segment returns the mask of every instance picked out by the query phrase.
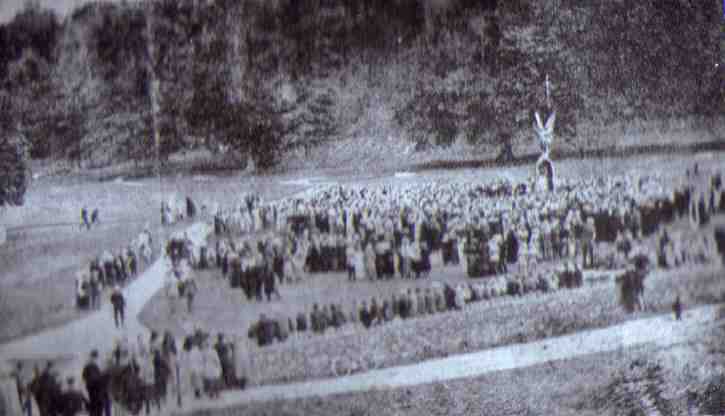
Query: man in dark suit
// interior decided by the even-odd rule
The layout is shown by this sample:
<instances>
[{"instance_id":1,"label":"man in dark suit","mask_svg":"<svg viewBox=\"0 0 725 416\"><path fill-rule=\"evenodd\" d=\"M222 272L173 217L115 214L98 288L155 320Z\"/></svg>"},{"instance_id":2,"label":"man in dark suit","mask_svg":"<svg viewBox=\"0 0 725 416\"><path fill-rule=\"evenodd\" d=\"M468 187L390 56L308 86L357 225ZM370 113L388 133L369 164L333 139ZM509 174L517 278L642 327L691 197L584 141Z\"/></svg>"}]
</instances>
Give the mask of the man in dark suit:
<instances>
[{"instance_id":1,"label":"man in dark suit","mask_svg":"<svg viewBox=\"0 0 725 416\"><path fill-rule=\"evenodd\" d=\"M82 230L85 226L86 229L90 229L90 224L88 216L88 211L87 209L84 205L81 210L80 217L81 215L81 222L80 227Z\"/></svg>"},{"instance_id":2,"label":"man in dark suit","mask_svg":"<svg viewBox=\"0 0 725 416\"><path fill-rule=\"evenodd\" d=\"M681 320L682 310L682 305L679 294L677 295L675 300L673 304L673 310L675 317L676 320Z\"/></svg>"},{"instance_id":3,"label":"man in dark suit","mask_svg":"<svg viewBox=\"0 0 725 416\"><path fill-rule=\"evenodd\" d=\"M85 366L84 365L82 375L88 394L88 414L91 416L100 416L103 411L103 404L98 394L98 382L101 377L101 369L98 365L98 351L93 350L89 359Z\"/></svg>"},{"instance_id":4,"label":"man in dark suit","mask_svg":"<svg viewBox=\"0 0 725 416\"><path fill-rule=\"evenodd\" d=\"M61 393L61 388L56 379L53 370L53 362L48 362L45 369L40 373L36 377L31 383L31 387L41 416L51 416L57 414L56 409L59 403L59 397Z\"/></svg>"},{"instance_id":5,"label":"man in dark suit","mask_svg":"<svg viewBox=\"0 0 725 416\"><path fill-rule=\"evenodd\" d=\"M95 208L92 213L91 218L91 224L95 225L96 224L100 222L99 213L99 209L97 208ZM89 227L90 229L90 224Z\"/></svg>"},{"instance_id":6,"label":"man in dark suit","mask_svg":"<svg viewBox=\"0 0 725 416\"><path fill-rule=\"evenodd\" d=\"M124 320L125 300L123 295L118 285L116 285L111 295L110 300L113 306L114 320L117 328L124 324Z\"/></svg>"}]
</instances>

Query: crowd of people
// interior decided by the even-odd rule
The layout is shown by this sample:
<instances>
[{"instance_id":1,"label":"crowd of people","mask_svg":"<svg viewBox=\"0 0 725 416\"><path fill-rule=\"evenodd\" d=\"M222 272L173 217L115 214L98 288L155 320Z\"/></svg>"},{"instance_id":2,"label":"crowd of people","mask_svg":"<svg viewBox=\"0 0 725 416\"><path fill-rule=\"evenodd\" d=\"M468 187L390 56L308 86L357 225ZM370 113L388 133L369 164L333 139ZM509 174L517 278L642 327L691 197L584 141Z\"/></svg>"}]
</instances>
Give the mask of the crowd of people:
<instances>
[{"instance_id":1,"label":"crowd of people","mask_svg":"<svg viewBox=\"0 0 725 416\"><path fill-rule=\"evenodd\" d=\"M146 341L140 335L134 344L124 337L116 340L115 347L104 356L94 349L84 364L79 382L72 376L65 378L65 384L61 381L52 361L47 362L43 369L36 365L31 372L19 361L13 372L21 408L26 415L31 415L34 401L41 416L74 416L86 411L89 416L108 416L120 413L112 408L122 402L127 411L136 414L145 410L145 414L155 414L165 403L179 400L187 393L197 398L204 396L215 398L222 389L245 388L246 379L237 375L235 344L225 339L224 334L219 333L215 339L197 328L178 341L168 331L161 335L152 331Z\"/></svg>"},{"instance_id":2,"label":"crowd of people","mask_svg":"<svg viewBox=\"0 0 725 416\"><path fill-rule=\"evenodd\" d=\"M464 308L467 303L504 296L582 286L584 270L603 262L603 247L610 248L626 262L645 239L656 240L657 263L662 267L673 267L709 256L706 238L690 242L668 230L667 224L685 217L696 227L706 223L716 211L725 211L725 194L719 173L707 178L690 173L676 182L654 176L638 178L626 176L560 181L554 192L534 192L531 183L516 183L500 180L485 184L450 182L323 188L297 197L266 203L257 196L246 193L235 208L214 210L213 225L216 242L209 247L204 239L193 241L186 235L170 239L165 250L176 272L184 267L203 268L217 267L231 286L240 288L248 301L282 299L277 285L302 280L307 273L343 271L351 282L358 279L424 278L430 275L432 254L439 254L444 265L460 268L469 277L488 277L454 285L431 280L430 285L357 302L347 308L339 303L312 306L311 311L279 319L262 315L246 334L262 346L287 339L291 334L318 334L352 325L369 328L398 319L405 320ZM220 388L244 386L245 381L236 377L232 343L225 343L222 334L212 346L209 336L195 330L177 351L172 335L156 336L134 348L122 339L107 362L107 373L122 368L130 374L115 375L116 379L139 379L145 406L159 406L179 368L178 363L182 356L192 394L216 397ZM85 296L89 307L98 307L100 289L112 287L117 294L120 286L139 272L139 258L151 248L151 237L147 230L130 245L113 254L106 250L92 262L78 283L79 307ZM88 411L106 401L99 376L85 376ZM180 296L195 292L185 271L176 275ZM60 397L58 388L45 386L36 400ZM185 215L196 216L196 205L187 197ZM169 220L178 210L165 207L163 213ZM124 323L122 309L116 325Z\"/></svg>"},{"instance_id":3,"label":"crowd of people","mask_svg":"<svg viewBox=\"0 0 725 416\"><path fill-rule=\"evenodd\" d=\"M283 318L274 318L261 314L260 319L249 328L248 335L261 347L285 341L294 333L302 336L323 334L328 330L337 330L347 325L360 325L367 329L397 319L405 320L447 311L460 311L469 303L487 300L503 296L517 296L539 291L543 293L563 288L574 288L583 286L583 271L570 261L555 271L543 271L532 278L523 279L501 276L468 283L460 283L453 286L447 283L432 281L428 287L409 288L391 296L372 297L369 302L365 300L358 304L355 300L347 311L343 304L313 305L310 313L301 312L294 316Z\"/></svg>"},{"instance_id":4,"label":"crowd of people","mask_svg":"<svg viewBox=\"0 0 725 416\"><path fill-rule=\"evenodd\" d=\"M654 177L634 178L626 176L595 180L563 181L554 193L527 193L527 183L513 184L503 181L485 185L458 183L348 188L332 187L308 194L306 198L294 198L268 204L248 196L232 215L234 223L246 224L242 229L257 234L253 239L224 238L231 229L221 211L215 217L215 233L221 236L206 265L216 262L233 287L241 287L249 300L269 300L276 291L275 281L297 280L300 272L347 271L350 281L360 277L376 279L421 277L430 271L430 254L439 249L444 264L460 265L469 276L494 275L479 282L455 288L432 287L415 294L403 294L380 301L376 300L347 312L339 305L314 307L308 320L304 313L285 319L261 318L248 332L262 346L296 331L321 332L319 328L338 327L353 320L367 326L398 316L406 320L406 304L438 305L425 310L449 310L456 298L471 301L509 294L581 286L582 270L609 260L607 267L623 266L645 239L656 240L656 265L672 268L688 262L707 262L714 257L714 244L707 235L671 236L667 225L679 218L688 218L695 228L705 224L712 214L725 211L725 196L720 174L704 177L689 173L677 182ZM544 271L548 263L564 265L558 272ZM506 273L511 264L518 265L516 273ZM613 255L604 260L601 250Z\"/></svg>"},{"instance_id":5,"label":"crowd of people","mask_svg":"<svg viewBox=\"0 0 725 416\"><path fill-rule=\"evenodd\" d=\"M259 257L271 257L279 270L298 275L300 270L316 271L347 270L351 279L363 277L372 278L420 276L429 270L429 254L440 249L445 263L461 263L465 272L473 277L506 272L507 265L521 261L527 268L544 261L577 258L584 268L590 267L595 263L597 242L614 243L617 238L633 241L653 234L664 224L689 215L695 222L703 222L710 213L725 206L719 176L713 177L710 187L703 192L691 182L670 183L650 177L637 180L624 176L598 180L563 181L554 193L526 193L526 184L511 184L503 181L487 185L459 183L350 188L334 187L300 198L265 204L243 206L231 217L242 218L256 230L277 229L277 233L263 241L255 251L242 241L218 242L217 252L224 263L227 256L240 259L243 269L250 269L260 262ZM217 234L223 235L225 220L220 213L215 220Z\"/></svg>"},{"instance_id":6,"label":"crowd of people","mask_svg":"<svg viewBox=\"0 0 725 416\"><path fill-rule=\"evenodd\" d=\"M687 177L677 183L653 177L635 178L625 176L594 180L562 181L553 193L527 192L527 183L514 184L504 181L487 184L442 183L368 187L332 187L300 197L264 204L258 199L246 197L237 209L217 212L214 230L219 237L215 248L208 250L209 264L215 261L235 287L242 287L248 299L260 299L263 292L271 296L275 291L273 275L280 281L299 280L303 272L346 271L350 280L361 278L375 279L420 277L429 274L431 252L440 251L444 264L457 264L471 277L505 274L509 265L520 264L525 276L539 264L552 261L575 261L582 268L592 268L599 259L598 249L606 245L625 248L653 235L677 218L688 217L696 224L704 223L713 212L725 209L725 200L720 175L708 179ZM240 238L228 233L238 223L247 224L242 229L255 231L255 238Z\"/></svg>"},{"instance_id":7,"label":"crowd of people","mask_svg":"<svg viewBox=\"0 0 725 416\"><path fill-rule=\"evenodd\" d=\"M99 309L103 293L107 293L126 284L138 274L141 266L148 266L152 260L152 238L147 226L129 245L120 247L116 250L105 250L90 261L86 267L82 267L76 275L76 281L75 304L80 309Z\"/></svg>"}]
</instances>

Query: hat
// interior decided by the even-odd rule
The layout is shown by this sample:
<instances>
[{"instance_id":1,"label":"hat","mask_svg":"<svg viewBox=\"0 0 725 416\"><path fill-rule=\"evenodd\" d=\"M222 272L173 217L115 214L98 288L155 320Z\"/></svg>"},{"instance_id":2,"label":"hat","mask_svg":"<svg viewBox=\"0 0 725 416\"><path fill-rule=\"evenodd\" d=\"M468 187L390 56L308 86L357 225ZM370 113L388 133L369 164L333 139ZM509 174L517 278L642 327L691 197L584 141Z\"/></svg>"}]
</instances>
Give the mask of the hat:
<instances>
[{"instance_id":1,"label":"hat","mask_svg":"<svg viewBox=\"0 0 725 416\"><path fill-rule=\"evenodd\" d=\"M90 353L90 357L93 358L98 358L99 353L98 352L96 349L93 349Z\"/></svg>"}]
</instances>

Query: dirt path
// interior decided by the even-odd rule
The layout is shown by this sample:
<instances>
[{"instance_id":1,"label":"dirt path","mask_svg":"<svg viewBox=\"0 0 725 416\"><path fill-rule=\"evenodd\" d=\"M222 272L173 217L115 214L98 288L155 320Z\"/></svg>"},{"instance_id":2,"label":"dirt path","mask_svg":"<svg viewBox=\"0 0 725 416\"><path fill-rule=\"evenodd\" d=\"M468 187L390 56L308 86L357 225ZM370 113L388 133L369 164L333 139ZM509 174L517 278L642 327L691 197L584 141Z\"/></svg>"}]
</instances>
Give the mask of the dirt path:
<instances>
[{"instance_id":1,"label":"dirt path","mask_svg":"<svg viewBox=\"0 0 725 416\"><path fill-rule=\"evenodd\" d=\"M675 321L671 314L633 321L607 328L588 331L526 344L513 345L403 366L371 371L350 376L281 385L270 385L237 392L226 392L217 401L201 400L191 402L187 399L183 409L167 408L165 414L187 414L204 409L221 409L255 401L286 400L366 391L376 389L389 389L454 379L479 376L488 373L527 367L548 362L591 354L607 352L648 343L664 346L678 344L714 326L725 323L718 313L720 306L708 306L686 311L682 321Z\"/></svg>"},{"instance_id":2,"label":"dirt path","mask_svg":"<svg viewBox=\"0 0 725 416\"><path fill-rule=\"evenodd\" d=\"M168 265L161 259L156 261L147 271L137 278L123 290L126 301L126 314L125 328L119 329L115 327L111 305L107 298L103 299L101 309L83 318L57 328L47 330L35 335L6 344L0 346L0 359L4 360L13 359L30 359L55 355L86 357L92 349L106 350L113 346L114 340L122 336L126 336L131 340L135 340L138 334L147 335L148 330L143 327L138 320L137 316L145 304L156 292L162 288Z\"/></svg>"}]
</instances>

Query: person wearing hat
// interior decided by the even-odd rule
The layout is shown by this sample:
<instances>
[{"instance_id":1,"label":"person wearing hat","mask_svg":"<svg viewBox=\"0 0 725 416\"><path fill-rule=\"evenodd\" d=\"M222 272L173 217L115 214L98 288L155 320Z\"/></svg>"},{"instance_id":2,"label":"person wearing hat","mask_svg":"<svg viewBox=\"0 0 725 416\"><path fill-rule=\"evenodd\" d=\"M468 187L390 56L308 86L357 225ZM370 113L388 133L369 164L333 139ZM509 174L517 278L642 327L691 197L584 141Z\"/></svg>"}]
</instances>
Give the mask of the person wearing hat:
<instances>
[{"instance_id":1,"label":"person wearing hat","mask_svg":"<svg viewBox=\"0 0 725 416\"><path fill-rule=\"evenodd\" d=\"M125 299L118 285L116 285L110 297L110 300L113 306L113 312L115 324L117 328L124 325L124 317L125 303Z\"/></svg>"}]
</instances>

